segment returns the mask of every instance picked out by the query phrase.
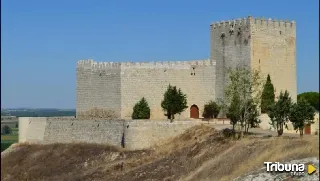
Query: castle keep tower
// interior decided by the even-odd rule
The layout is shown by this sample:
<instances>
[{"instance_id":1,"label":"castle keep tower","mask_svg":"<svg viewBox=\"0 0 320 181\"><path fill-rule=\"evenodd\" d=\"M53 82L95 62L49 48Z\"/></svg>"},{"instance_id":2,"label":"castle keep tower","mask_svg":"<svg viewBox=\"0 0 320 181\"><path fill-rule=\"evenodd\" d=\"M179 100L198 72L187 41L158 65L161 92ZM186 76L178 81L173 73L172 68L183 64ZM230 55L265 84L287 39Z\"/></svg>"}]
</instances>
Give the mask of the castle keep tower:
<instances>
[{"instance_id":1,"label":"castle keep tower","mask_svg":"<svg viewBox=\"0 0 320 181\"><path fill-rule=\"evenodd\" d=\"M229 21L218 22L210 25L211 27L211 60L216 62L216 88L215 86L216 99L224 99L223 90L228 76L225 70L228 67L234 67L240 64L251 68L260 70L263 76L267 76L269 73L276 90L276 96L278 96L281 90L288 90L293 100L296 101L297 97L296 66L296 23L287 21L267 19L269 20L250 17L247 18Z\"/></svg>"}]
</instances>

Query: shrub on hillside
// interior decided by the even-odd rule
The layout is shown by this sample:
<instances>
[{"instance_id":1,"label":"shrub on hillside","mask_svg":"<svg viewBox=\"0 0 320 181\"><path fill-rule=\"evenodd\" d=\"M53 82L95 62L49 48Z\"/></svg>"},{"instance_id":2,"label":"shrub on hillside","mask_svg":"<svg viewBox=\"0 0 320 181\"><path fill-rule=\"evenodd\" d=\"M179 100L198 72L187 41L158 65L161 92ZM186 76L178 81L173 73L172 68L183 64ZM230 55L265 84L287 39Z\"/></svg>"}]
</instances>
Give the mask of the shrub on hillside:
<instances>
[{"instance_id":1,"label":"shrub on hillside","mask_svg":"<svg viewBox=\"0 0 320 181\"><path fill-rule=\"evenodd\" d=\"M233 137L235 134L235 130L228 128L226 128L222 130L222 134L226 137Z\"/></svg>"},{"instance_id":2,"label":"shrub on hillside","mask_svg":"<svg viewBox=\"0 0 320 181\"><path fill-rule=\"evenodd\" d=\"M149 107L147 102L145 98L143 97L139 102L135 104L134 109L133 107L132 119L149 119L150 117L150 107Z\"/></svg>"},{"instance_id":3,"label":"shrub on hillside","mask_svg":"<svg viewBox=\"0 0 320 181\"><path fill-rule=\"evenodd\" d=\"M216 102L212 101L208 102L208 103L204 105L204 111L202 116L205 118L216 118L218 116L220 109L220 108Z\"/></svg>"},{"instance_id":4,"label":"shrub on hillside","mask_svg":"<svg viewBox=\"0 0 320 181\"><path fill-rule=\"evenodd\" d=\"M8 125L5 125L1 127L3 135L4 134L11 134L12 130L11 129Z\"/></svg>"}]
</instances>

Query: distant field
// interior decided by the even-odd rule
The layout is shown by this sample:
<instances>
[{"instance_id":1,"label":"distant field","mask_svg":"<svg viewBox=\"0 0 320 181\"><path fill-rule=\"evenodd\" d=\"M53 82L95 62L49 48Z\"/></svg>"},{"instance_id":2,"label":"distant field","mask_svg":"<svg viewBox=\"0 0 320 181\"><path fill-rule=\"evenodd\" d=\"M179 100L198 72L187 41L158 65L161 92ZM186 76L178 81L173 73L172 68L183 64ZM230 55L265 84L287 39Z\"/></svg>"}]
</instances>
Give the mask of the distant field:
<instances>
[{"instance_id":1,"label":"distant field","mask_svg":"<svg viewBox=\"0 0 320 181\"><path fill-rule=\"evenodd\" d=\"M18 128L12 128L12 130L13 134L3 135L1 135L1 152L5 150L6 149L12 145L10 144L17 143L19 139L18 130Z\"/></svg>"},{"instance_id":2,"label":"distant field","mask_svg":"<svg viewBox=\"0 0 320 181\"><path fill-rule=\"evenodd\" d=\"M19 129L17 128L11 128L12 132L12 134L17 134L18 136L18 133Z\"/></svg>"},{"instance_id":3,"label":"distant field","mask_svg":"<svg viewBox=\"0 0 320 181\"><path fill-rule=\"evenodd\" d=\"M1 142L9 142L7 141L14 142L18 142L18 134L11 134L7 135L1 135Z\"/></svg>"}]
</instances>

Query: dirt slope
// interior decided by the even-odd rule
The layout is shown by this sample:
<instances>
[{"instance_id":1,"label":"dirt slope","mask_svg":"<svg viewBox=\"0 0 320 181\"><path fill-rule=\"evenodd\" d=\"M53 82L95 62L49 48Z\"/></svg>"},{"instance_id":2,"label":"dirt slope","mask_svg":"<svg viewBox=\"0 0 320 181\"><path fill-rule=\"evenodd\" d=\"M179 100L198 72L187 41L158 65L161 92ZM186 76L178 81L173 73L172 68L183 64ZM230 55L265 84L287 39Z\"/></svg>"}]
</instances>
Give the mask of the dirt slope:
<instances>
[{"instance_id":1,"label":"dirt slope","mask_svg":"<svg viewBox=\"0 0 320 181\"><path fill-rule=\"evenodd\" d=\"M21 144L13 151L1 157L1 180L6 181L28 180L65 181L87 180L120 181L126 180L130 181L139 180L191 180L230 180L257 168L261 168L264 161L277 161L299 159L309 157L318 157L319 153L319 148L318 137L309 136L302 139L298 138L247 138L240 141L235 141L225 138L211 127L201 125L188 130L185 133L149 150L129 151L105 145L87 144L65 144L35 145Z\"/></svg>"}]
</instances>

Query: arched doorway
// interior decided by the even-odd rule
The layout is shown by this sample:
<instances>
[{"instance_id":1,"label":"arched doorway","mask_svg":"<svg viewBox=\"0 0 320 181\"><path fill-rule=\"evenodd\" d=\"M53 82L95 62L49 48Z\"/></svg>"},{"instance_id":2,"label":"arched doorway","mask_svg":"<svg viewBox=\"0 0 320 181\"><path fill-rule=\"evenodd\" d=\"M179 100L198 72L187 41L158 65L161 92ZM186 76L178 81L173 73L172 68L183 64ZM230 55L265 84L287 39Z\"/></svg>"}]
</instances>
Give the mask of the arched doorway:
<instances>
[{"instance_id":1,"label":"arched doorway","mask_svg":"<svg viewBox=\"0 0 320 181\"><path fill-rule=\"evenodd\" d=\"M309 135L311 134L311 126L312 125L308 124L306 126L305 124L304 134Z\"/></svg>"},{"instance_id":2,"label":"arched doorway","mask_svg":"<svg viewBox=\"0 0 320 181\"><path fill-rule=\"evenodd\" d=\"M190 108L190 118L199 118L199 109L197 105L192 105Z\"/></svg>"}]
</instances>

